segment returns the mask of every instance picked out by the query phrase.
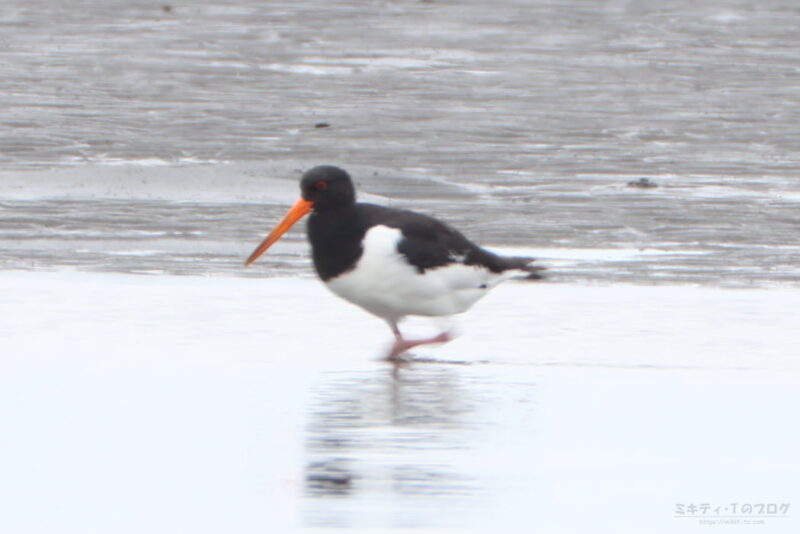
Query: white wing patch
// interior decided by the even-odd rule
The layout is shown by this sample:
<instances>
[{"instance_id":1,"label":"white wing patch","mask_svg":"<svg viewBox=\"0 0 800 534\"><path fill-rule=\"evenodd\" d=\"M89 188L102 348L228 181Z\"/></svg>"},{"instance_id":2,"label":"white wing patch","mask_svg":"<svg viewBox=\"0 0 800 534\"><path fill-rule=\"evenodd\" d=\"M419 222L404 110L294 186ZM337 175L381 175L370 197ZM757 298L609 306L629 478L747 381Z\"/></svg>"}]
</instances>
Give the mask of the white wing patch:
<instances>
[{"instance_id":1,"label":"white wing patch","mask_svg":"<svg viewBox=\"0 0 800 534\"><path fill-rule=\"evenodd\" d=\"M466 255L462 253L459 253L455 251L449 251L448 255L448 259L453 262L460 263L464 263L466 259Z\"/></svg>"},{"instance_id":2,"label":"white wing patch","mask_svg":"<svg viewBox=\"0 0 800 534\"><path fill-rule=\"evenodd\" d=\"M466 311L490 289L508 277L478 266L465 265L461 261L420 273L396 249L403 236L399 229L378 225L368 230L363 241L364 251L355 268L325 283L337 295L384 319L395 321L407 315L444 316Z\"/></svg>"}]
</instances>

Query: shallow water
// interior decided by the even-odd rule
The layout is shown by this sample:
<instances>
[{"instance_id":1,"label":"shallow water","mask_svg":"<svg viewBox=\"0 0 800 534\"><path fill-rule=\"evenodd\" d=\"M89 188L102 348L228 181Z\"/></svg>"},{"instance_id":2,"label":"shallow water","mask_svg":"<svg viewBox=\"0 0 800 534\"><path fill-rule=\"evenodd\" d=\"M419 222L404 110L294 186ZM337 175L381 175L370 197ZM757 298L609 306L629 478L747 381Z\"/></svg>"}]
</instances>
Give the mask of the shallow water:
<instances>
[{"instance_id":1,"label":"shallow water","mask_svg":"<svg viewBox=\"0 0 800 534\"><path fill-rule=\"evenodd\" d=\"M0 524L8 532L171 532L183 529L199 532L326 531L343 528L407 532L441 531L578 532L599 529L628 532L702 532L700 517L675 517L676 503L797 503L799 432L790 417L798 403L798 359L794 344L798 290L667 287L504 284L460 320L464 333L452 343L417 354L423 361L396 369L376 359L391 336L377 320L323 292L316 281L285 277L259 281L223 276L141 276L87 273L0 272L0 338L0 424L13 439L0 440ZM765 532L795 532L798 523L794 513L763 518ZM411 323L410 333L425 325Z\"/></svg>"}]
</instances>

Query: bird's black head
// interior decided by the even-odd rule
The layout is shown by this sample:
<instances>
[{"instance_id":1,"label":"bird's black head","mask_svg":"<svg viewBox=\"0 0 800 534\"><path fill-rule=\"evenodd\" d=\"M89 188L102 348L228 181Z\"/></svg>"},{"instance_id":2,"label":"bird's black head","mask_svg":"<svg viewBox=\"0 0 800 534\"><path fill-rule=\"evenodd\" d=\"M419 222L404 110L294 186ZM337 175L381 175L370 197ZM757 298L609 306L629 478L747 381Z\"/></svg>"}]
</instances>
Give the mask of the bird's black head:
<instances>
[{"instance_id":1,"label":"bird's black head","mask_svg":"<svg viewBox=\"0 0 800 534\"><path fill-rule=\"evenodd\" d=\"M301 179L301 198L297 200L284 217L258 246L246 261L246 265L250 265L281 237L292 225L312 211L322 212L345 208L354 204L355 200L355 190L350 176L342 169L332 166L318 166L306 172Z\"/></svg>"},{"instance_id":2,"label":"bird's black head","mask_svg":"<svg viewBox=\"0 0 800 534\"><path fill-rule=\"evenodd\" d=\"M301 180L301 190L302 198L313 203L313 211L324 211L348 206L355 202L355 190L351 178L347 172L337 167L324 165L312 168L304 174Z\"/></svg>"}]
</instances>

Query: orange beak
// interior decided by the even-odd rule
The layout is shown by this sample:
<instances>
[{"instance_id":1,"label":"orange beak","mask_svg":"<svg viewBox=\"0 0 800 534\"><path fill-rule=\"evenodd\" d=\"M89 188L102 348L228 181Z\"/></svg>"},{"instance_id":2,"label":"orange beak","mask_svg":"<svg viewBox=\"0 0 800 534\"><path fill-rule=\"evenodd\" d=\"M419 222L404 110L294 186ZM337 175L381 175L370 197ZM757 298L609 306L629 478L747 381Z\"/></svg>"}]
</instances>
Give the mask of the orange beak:
<instances>
[{"instance_id":1,"label":"orange beak","mask_svg":"<svg viewBox=\"0 0 800 534\"><path fill-rule=\"evenodd\" d=\"M249 266L255 261L293 225L300 219L309 213L313 207L313 202L306 200L301 197L291 208L283 218L253 252L246 261L245 266Z\"/></svg>"}]
</instances>

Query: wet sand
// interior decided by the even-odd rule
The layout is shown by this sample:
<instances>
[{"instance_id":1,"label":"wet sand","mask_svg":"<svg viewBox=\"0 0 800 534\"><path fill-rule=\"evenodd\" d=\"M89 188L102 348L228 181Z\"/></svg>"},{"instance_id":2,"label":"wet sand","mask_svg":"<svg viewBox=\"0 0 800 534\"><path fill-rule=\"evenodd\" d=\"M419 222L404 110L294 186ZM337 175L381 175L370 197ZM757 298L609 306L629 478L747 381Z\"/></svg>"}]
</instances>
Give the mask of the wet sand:
<instances>
[{"instance_id":1,"label":"wet sand","mask_svg":"<svg viewBox=\"0 0 800 534\"><path fill-rule=\"evenodd\" d=\"M347 165L357 182L361 200L421 211L450 222L479 244L540 258L550 269L550 280L566 283L700 284L730 287L795 287L800 276L800 242L797 231L798 196L796 181L768 184L769 180L718 182L678 176L654 190L627 187L623 177L575 178L554 185L541 177L510 187L499 182L480 189L468 184L436 180L419 173ZM183 275L272 276L305 276L311 271L302 223L272 250L269 262L243 270L243 259L297 197L299 176L312 162L265 162L261 164L236 164L213 166L101 165L0 174L0 270L78 269L87 271Z\"/></svg>"},{"instance_id":2,"label":"wet sand","mask_svg":"<svg viewBox=\"0 0 800 534\"><path fill-rule=\"evenodd\" d=\"M506 283L458 320L461 336L450 344L417 352L420 361L397 370L376 358L390 340L386 326L329 294L316 280L149 276L5 272L0 275L3 350L0 422L10 440L0 442L4 505L0 520L17 532L264 531L363 527L369 530L586 531L691 532L701 528L698 518L674 517L677 503L771 501L798 502L800 432L791 422L800 398L800 369L794 344L798 290L731 290L697 287L657 287ZM797 528L797 518L769 517L763 532L789 532ZM409 332L427 332L427 322L411 321Z\"/></svg>"}]
</instances>

